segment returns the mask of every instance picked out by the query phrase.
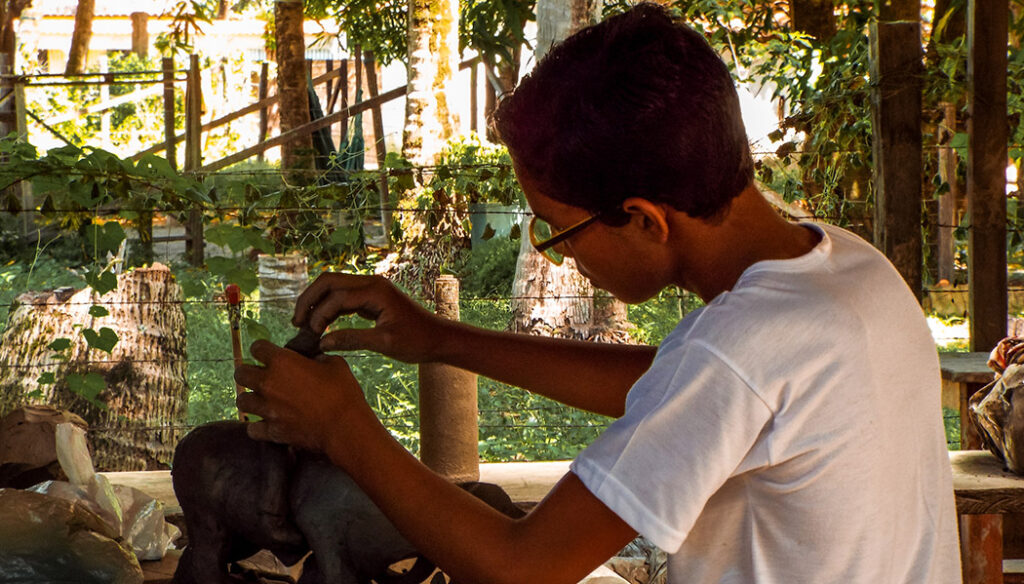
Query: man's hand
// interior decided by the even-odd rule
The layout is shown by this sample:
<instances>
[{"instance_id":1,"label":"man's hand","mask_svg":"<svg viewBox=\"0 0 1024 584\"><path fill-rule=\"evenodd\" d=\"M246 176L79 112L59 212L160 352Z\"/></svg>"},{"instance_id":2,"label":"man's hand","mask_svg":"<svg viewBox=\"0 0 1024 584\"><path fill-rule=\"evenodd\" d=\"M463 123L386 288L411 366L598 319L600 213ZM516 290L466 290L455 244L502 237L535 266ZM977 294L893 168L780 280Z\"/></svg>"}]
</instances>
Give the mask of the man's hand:
<instances>
[{"instance_id":1,"label":"man's hand","mask_svg":"<svg viewBox=\"0 0 1024 584\"><path fill-rule=\"evenodd\" d=\"M348 329L333 331L322 338L320 348L324 351L367 349L410 364L434 360L440 330L446 322L429 312L382 277L353 275L338 273L326 273L318 277L298 298L292 323L298 327L307 327L319 335L340 315L355 314L375 322L375 327L367 329Z\"/></svg>"},{"instance_id":2,"label":"man's hand","mask_svg":"<svg viewBox=\"0 0 1024 584\"><path fill-rule=\"evenodd\" d=\"M250 350L253 357L265 366L241 365L234 370L236 383L253 390L239 395L236 402L240 411L260 416L263 420L249 424L248 433L254 439L286 443L316 451L324 451L331 440L337 439L346 427L344 420L355 415L373 415L363 396L362 391L344 359L334 356L321 356L313 361L263 340L253 343Z\"/></svg>"}]
</instances>

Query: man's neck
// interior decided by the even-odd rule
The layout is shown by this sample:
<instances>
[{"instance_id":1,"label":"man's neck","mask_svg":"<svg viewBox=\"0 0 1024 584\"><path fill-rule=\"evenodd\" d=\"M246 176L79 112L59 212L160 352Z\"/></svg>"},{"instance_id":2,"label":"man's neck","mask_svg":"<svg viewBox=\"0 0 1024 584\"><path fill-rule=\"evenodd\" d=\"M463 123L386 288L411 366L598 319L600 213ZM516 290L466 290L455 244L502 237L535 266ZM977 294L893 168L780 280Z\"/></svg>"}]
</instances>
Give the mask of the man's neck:
<instances>
[{"instance_id":1,"label":"man's neck","mask_svg":"<svg viewBox=\"0 0 1024 584\"><path fill-rule=\"evenodd\" d=\"M732 201L724 216L706 221L685 217L683 232L691 236L692 241L684 244L700 252L687 254L689 265L682 269L680 285L697 293L707 303L721 293L731 289L745 270L759 261L792 259L811 252L821 237L815 232L785 220L776 212L755 187L751 186Z\"/></svg>"}]
</instances>

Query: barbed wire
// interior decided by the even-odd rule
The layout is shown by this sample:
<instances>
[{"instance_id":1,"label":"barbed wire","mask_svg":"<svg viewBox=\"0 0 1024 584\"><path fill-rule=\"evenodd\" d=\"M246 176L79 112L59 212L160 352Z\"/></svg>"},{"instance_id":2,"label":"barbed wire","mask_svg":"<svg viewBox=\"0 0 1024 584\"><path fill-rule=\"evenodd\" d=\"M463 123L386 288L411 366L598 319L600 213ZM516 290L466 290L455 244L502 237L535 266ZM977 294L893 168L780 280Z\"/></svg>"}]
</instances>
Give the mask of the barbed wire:
<instances>
[{"instance_id":1,"label":"barbed wire","mask_svg":"<svg viewBox=\"0 0 1024 584\"><path fill-rule=\"evenodd\" d=\"M151 300L129 300L107 301L100 298L95 301L79 302L17 302L0 303L0 308L12 309L21 306L43 307L54 306L114 306L137 305L211 305L229 309L225 299ZM460 298L459 303L499 303L536 300L545 301L555 301L606 300L609 296L596 294L566 294L528 295L518 295L475 297ZM240 304L279 306L283 312L291 310L290 306L280 306L282 299L241 299ZM684 300L693 298L694 294L685 292L677 294L663 294L658 298ZM923 287L923 292L961 292L966 290L947 287ZM1024 292L1024 286L1009 286L1007 292Z\"/></svg>"}]
</instances>

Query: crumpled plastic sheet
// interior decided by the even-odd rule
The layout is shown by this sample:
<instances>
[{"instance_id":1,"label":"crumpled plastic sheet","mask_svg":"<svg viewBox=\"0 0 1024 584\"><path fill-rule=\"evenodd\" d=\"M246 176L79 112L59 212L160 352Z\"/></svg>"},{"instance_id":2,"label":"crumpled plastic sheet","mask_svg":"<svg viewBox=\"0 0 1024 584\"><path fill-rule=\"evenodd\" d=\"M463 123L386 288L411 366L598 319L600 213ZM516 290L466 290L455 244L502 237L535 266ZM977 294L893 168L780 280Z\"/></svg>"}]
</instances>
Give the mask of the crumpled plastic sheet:
<instances>
[{"instance_id":1,"label":"crumpled plastic sheet","mask_svg":"<svg viewBox=\"0 0 1024 584\"><path fill-rule=\"evenodd\" d=\"M85 440L85 432L72 424L58 424L56 431L57 458L69 481L46 481L26 490L0 489L0 584L93 583L132 584L143 581L139 560L159 560L181 533L176 527L166 522L162 503L134 488L111 484L104 476L95 473Z\"/></svg>"},{"instance_id":2,"label":"crumpled plastic sheet","mask_svg":"<svg viewBox=\"0 0 1024 584\"><path fill-rule=\"evenodd\" d=\"M1024 476L1024 364L1012 363L1007 364L994 381L976 392L969 401L969 409L980 432L984 446L1005 464L1010 471Z\"/></svg>"},{"instance_id":3,"label":"crumpled plastic sheet","mask_svg":"<svg viewBox=\"0 0 1024 584\"><path fill-rule=\"evenodd\" d=\"M73 501L29 491L13 489L0 489L0 584L142 584L143 574L137 558L127 547L117 541L113 528L80 501Z\"/></svg>"}]
</instances>

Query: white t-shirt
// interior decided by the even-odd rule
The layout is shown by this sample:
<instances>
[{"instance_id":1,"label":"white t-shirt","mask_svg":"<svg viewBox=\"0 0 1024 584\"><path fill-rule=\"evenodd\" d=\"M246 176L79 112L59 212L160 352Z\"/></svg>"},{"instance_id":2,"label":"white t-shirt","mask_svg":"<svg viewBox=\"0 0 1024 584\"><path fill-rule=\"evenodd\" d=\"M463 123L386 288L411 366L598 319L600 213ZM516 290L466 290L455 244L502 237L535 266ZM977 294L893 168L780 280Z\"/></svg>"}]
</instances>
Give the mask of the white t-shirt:
<instances>
[{"instance_id":1,"label":"white t-shirt","mask_svg":"<svg viewBox=\"0 0 1024 584\"><path fill-rule=\"evenodd\" d=\"M913 583L961 582L954 497L941 413L939 363L934 343L919 305L895 269L877 250L851 233L832 226L810 226L823 234L818 246L799 258L758 262L744 272L734 287L687 317L665 338L649 371L630 389L624 415L573 461L572 470L587 488L636 530L669 553L669 583Z\"/></svg>"}]
</instances>

